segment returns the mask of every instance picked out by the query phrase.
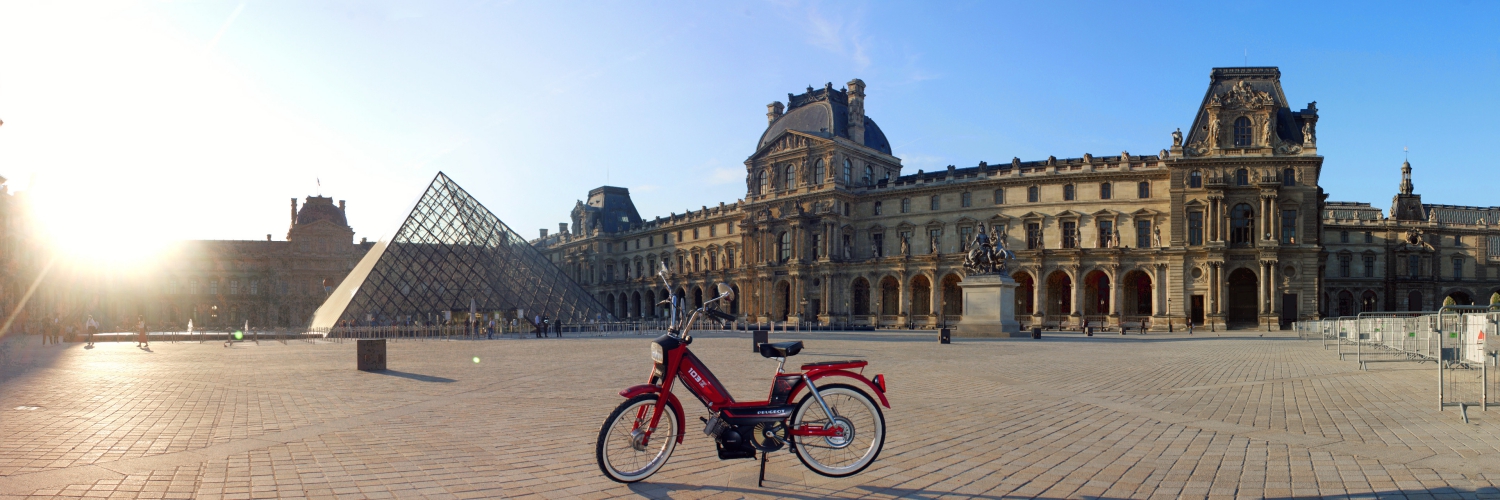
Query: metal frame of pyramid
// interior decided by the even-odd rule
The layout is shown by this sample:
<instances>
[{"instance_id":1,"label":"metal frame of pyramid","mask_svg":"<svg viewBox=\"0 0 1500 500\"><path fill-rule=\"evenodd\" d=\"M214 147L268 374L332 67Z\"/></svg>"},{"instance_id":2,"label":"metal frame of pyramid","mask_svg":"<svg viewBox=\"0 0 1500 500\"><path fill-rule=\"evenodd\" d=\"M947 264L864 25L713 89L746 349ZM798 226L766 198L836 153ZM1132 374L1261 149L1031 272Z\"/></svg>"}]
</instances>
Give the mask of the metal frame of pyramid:
<instances>
[{"instance_id":1,"label":"metal frame of pyramid","mask_svg":"<svg viewBox=\"0 0 1500 500\"><path fill-rule=\"evenodd\" d=\"M328 332L335 325L402 324L415 320L427 324L445 311L482 312L522 310L527 319L541 314L555 322L576 322L613 319L606 308L542 254L446 175L439 172L392 238L377 242L314 315L311 330Z\"/></svg>"}]
</instances>

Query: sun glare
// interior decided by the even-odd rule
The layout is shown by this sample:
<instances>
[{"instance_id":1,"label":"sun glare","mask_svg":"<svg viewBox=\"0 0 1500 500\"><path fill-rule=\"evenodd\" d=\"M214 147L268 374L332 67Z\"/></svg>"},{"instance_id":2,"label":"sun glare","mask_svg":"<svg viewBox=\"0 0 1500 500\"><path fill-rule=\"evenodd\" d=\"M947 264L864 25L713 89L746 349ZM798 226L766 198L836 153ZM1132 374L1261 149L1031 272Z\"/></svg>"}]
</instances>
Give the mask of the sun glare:
<instances>
[{"instance_id":1,"label":"sun glare","mask_svg":"<svg viewBox=\"0 0 1500 500\"><path fill-rule=\"evenodd\" d=\"M78 197L45 189L35 189L28 193L35 210L39 233L48 245L56 250L61 263L109 270L116 274L149 273L172 240L162 236L170 232L160 217L153 218L122 202L112 203L100 203L88 200L89 196Z\"/></svg>"}]
</instances>

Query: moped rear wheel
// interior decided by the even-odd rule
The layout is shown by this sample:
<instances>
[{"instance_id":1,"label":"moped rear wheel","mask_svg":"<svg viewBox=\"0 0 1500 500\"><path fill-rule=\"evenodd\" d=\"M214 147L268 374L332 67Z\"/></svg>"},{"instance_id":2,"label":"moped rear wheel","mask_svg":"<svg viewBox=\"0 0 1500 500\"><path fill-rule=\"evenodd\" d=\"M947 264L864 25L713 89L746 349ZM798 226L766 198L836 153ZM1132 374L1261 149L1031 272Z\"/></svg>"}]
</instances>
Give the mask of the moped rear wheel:
<instances>
[{"instance_id":1,"label":"moped rear wheel","mask_svg":"<svg viewBox=\"0 0 1500 500\"><path fill-rule=\"evenodd\" d=\"M672 405L662 405L663 412L659 419L658 426L647 438L641 431L649 426L652 413L658 399L657 394L644 394L629 399L617 407L605 421L600 431L596 447L596 456L602 472L616 482L629 483L640 481L652 475L664 465L675 448L676 438L680 430L676 428L678 417Z\"/></svg>"},{"instance_id":2,"label":"moped rear wheel","mask_svg":"<svg viewBox=\"0 0 1500 500\"><path fill-rule=\"evenodd\" d=\"M802 398L793 417L791 429L797 429L808 424L825 428L838 428L844 431L843 436L791 436L796 454L805 466L819 474L831 477L846 477L862 471L874 462L883 447L885 432L883 414L874 401L858 388L842 384L831 384L817 389L833 415L827 415L811 393Z\"/></svg>"}]
</instances>

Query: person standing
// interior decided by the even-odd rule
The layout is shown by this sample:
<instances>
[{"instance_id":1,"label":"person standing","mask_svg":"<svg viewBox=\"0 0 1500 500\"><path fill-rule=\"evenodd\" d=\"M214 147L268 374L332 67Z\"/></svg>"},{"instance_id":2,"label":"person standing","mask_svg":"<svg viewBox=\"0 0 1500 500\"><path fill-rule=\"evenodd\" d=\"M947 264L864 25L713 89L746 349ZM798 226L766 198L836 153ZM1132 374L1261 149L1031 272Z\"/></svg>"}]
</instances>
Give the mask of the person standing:
<instances>
[{"instance_id":1,"label":"person standing","mask_svg":"<svg viewBox=\"0 0 1500 500\"><path fill-rule=\"evenodd\" d=\"M99 325L90 314L85 323L85 329L87 336L87 347L94 347L94 336L98 331Z\"/></svg>"},{"instance_id":2,"label":"person standing","mask_svg":"<svg viewBox=\"0 0 1500 500\"><path fill-rule=\"evenodd\" d=\"M136 326L137 334L138 348L143 347L149 349L149 339L146 325L143 316L138 316L138 321Z\"/></svg>"}]
</instances>

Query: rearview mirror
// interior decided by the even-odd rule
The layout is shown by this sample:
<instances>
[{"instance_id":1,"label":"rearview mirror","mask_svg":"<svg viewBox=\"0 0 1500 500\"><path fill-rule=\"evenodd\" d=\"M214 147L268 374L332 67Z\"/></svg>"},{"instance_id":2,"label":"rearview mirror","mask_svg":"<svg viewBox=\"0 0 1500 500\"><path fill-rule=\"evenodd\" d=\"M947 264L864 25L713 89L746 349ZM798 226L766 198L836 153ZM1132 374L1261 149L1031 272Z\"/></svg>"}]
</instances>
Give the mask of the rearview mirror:
<instances>
[{"instance_id":1,"label":"rearview mirror","mask_svg":"<svg viewBox=\"0 0 1500 500\"><path fill-rule=\"evenodd\" d=\"M735 298L733 289L726 283L719 283L717 286L718 293L724 300L732 302Z\"/></svg>"}]
</instances>

